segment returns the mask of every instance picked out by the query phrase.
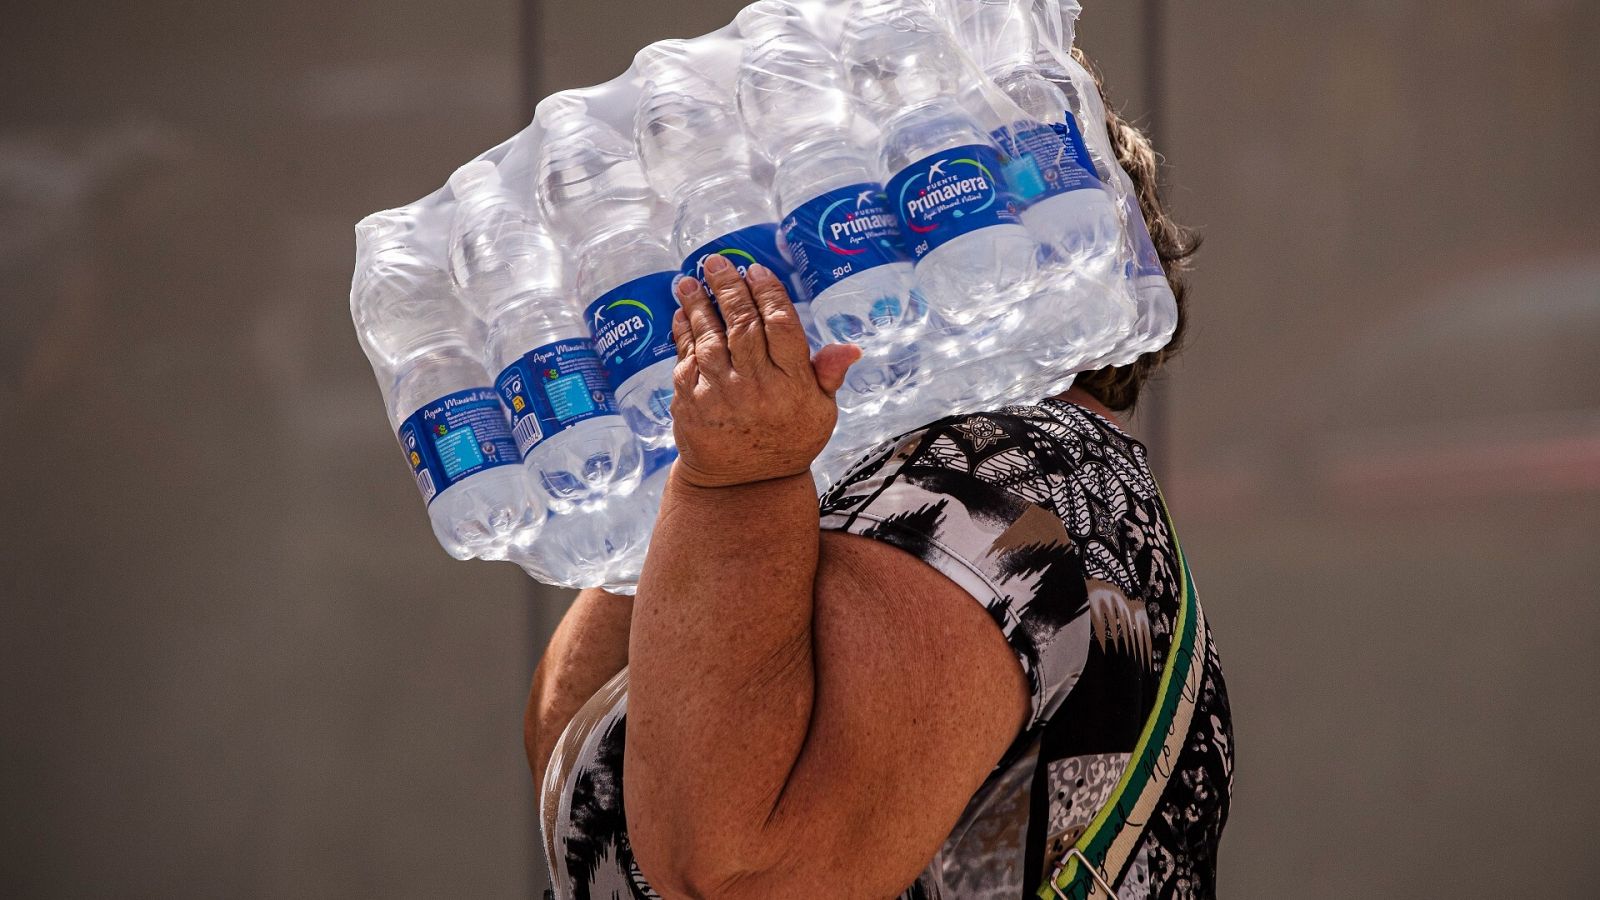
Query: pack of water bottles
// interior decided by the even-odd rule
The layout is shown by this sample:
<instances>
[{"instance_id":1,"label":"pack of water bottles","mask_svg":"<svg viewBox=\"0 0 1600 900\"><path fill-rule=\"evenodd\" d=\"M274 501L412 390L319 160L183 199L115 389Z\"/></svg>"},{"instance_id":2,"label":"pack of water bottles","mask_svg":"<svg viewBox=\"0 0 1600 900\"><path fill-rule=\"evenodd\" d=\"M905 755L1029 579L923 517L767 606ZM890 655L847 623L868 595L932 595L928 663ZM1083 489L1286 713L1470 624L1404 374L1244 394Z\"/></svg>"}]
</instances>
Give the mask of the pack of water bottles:
<instances>
[{"instance_id":1,"label":"pack of water bottles","mask_svg":"<svg viewBox=\"0 0 1600 900\"><path fill-rule=\"evenodd\" d=\"M359 223L351 312L436 535L453 557L512 560L545 583L630 590L638 576L672 459L673 283L719 253L741 269L759 262L787 281L814 345L849 341L864 351L839 396L839 427L814 469L824 487L875 445L940 417L1037 399L1066 389L1076 372L1127 362L1167 342L1177 312L1126 174L1116 163L1094 81L1068 53L1078 6L1070 0L760 0L716 33L646 46L623 75L600 86L549 95L526 130L458 169L442 189L408 206L373 214Z\"/></svg>"}]
</instances>

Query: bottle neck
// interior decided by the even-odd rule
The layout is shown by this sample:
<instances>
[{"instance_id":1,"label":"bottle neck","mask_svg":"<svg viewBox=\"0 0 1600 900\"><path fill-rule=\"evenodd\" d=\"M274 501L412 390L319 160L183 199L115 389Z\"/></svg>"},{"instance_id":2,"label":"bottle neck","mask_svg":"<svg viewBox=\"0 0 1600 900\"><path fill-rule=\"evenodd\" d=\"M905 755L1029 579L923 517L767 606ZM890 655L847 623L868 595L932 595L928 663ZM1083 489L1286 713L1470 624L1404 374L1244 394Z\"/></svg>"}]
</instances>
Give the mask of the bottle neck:
<instances>
[{"instance_id":1,"label":"bottle neck","mask_svg":"<svg viewBox=\"0 0 1600 900\"><path fill-rule=\"evenodd\" d=\"M578 235L575 244L578 256L592 252L598 246L655 242L661 242L661 238L648 219L634 219L618 222L602 223Z\"/></svg>"},{"instance_id":2,"label":"bottle neck","mask_svg":"<svg viewBox=\"0 0 1600 900\"><path fill-rule=\"evenodd\" d=\"M581 302L587 304L604 294L634 279L658 272L676 270L678 262L661 235L656 230L637 223L594 232L577 247L577 288Z\"/></svg>"},{"instance_id":3,"label":"bottle neck","mask_svg":"<svg viewBox=\"0 0 1600 900\"><path fill-rule=\"evenodd\" d=\"M561 292L544 289L533 289L510 287L500 292L485 304L486 322L491 329L508 320L526 317L530 311L547 308L567 302L567 298Z\"/></svg>"},{"instance_id":4,"label":"bottle neck","mask_svg":"<svg viewBox=\"0 0 1600 900\"><path fill-rule=\"evenodd\" d=\"M883 131L887 133L921 120L929 120L957 116L964 119L971 118L954 97L946 96L935 96L907 106L892 114L883 124Z\"/></svg>"},{"instance_id":5,"label":"bottle neck","mask_svg":"<svg viewBox=\"0 0 1600 900\"><path fill-rule=\"evenodd\" d=\"M482 361L461 338L446 336L418 342L396 364L388 381L386 393L390 404L395 407L397 421L411 414L417 408L446 392L442 391L433 397L408 396L420 392L406 389L408 384L428 379L442 371L459 370L467 374L467 380L483 379L484 384L475 386L487 386L488 380L478 373L483 372Z\"/></svg>"},{"instance_id":6,"label":"bottle neck","mask_svg":"<svg viewBox=\"0 0 1600 900\"><path fill-rule=\"evenodd\" d=\"M985 68L985 74L998 85L1003 86L1009 82L1043 78L1043 73L1033 60L1012 59L998 62Z\"/></svg>"},{"instance_id":7,"label":"bottle neck","mask_svg":"<svg viewBox=\"0 0 1600 900\"><path fill-rule=\"evenodd\" d=\"M856 142L842 136L805 142L778 161L773 178L774 190L780 218L788 215L797 206L823 191L850 184L882 181L875 158L867 155Z\"/></svg>"},{"instance_id":8,"label":"bottle neck","mask_svg":"<svg viewBox=\"0 0 1600 900\"><path fill-rule=\"evenodd\" d=\"M674 203L679 206L689 197L697 194L716 193L735 186L750 189L752 178L752 170L748 164L734 164L726 167L713 168L700 176L681 184L674 193Z\"/></svg>"},{"instance_id":9,"label":"bottle neck","mask_svg":"<svg viewBox=\"0 0 1600 900\"><path fill-rule=\"evenodd\" d=\"M842 148L855 149L858 145L847 128L831 127L818 130L797 141L785 149L778 157L775 165L781 168L792 160L823 155L834 155Z\"/></svg>"}]
</instances>

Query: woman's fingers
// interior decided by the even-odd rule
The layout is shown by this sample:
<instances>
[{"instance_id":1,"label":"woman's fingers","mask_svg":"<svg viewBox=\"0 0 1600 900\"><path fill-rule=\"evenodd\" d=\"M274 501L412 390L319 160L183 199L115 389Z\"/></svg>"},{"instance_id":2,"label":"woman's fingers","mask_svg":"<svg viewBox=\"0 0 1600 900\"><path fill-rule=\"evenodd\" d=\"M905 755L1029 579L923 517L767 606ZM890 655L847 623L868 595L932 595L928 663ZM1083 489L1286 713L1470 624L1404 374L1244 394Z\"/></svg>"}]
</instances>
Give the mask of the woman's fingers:
<instances>
[{"instance_id":1,"label":"woman's fingers","mask_svg":"<svg viewBox=\"0 0 1600 900\"><path fill-rule=\"evenodd\" d=\"M831 398L841 387L849 367L862 357L861 349L851 344L830 344L811 356L798 312L783 285L771 271L757 263L751 266L743 279L726 259L713 255L702 265L708 284L716 294L720 315L697 280L686 277L679 279L675 287L680 306L672 318L672 336L680 363L691 362L697 372L715 375L738 369L745 371L770 360L790 375L809 364L820 389Z\"/></svg>"},{"instance_id":2,"label":"woman's fingers","mask_svg":"<svg viewBox=\"0 0 1600 900\"><path fill-rule=\"evenodd\" d=\"M678 399L690 396L699 378L694 352L693 337L686 313L682 307L674 311L671 324L671 336L677 352L677 361L673 369L674 406L676 410Z\"/></svg>"},{"instance_id":3,"label":"woman's fingers","mask_svg":"<svg viewBox=\"0 0 1600 900\"><path fill-rule=\"evenodd\" d=\"M862 357L862 350L853 344L830 344L820 349L811 360L819 386L831 399L843 384L848 368Z\"/></svg>"},{"instance_id":4,"label":"woman's fingers","mask_svg":"<svg viewBox=\"0 0 1600 900\"><path fill-rule=\"evenodd\" d=\"M791 373L808 360L810 351L799 315L786 289L776 275L764 266L756 264L750 267L746 277L765 328L767 352L778 366Z\"/></svg>"},{"instance_id":5,"label":"woman's fingers","mask_svg":"<svg viewBox=\"0 0 1600 900\"><path fill-rule=\"evenodd\" d=\"M685 277L678 281L675 289L677 298L688 322L696 365L700 372L715 375L729 371L731 365L720 318L697 279Z\"/></svg>"},{"instance_id":6,"label":"woman's fingers","mask_svg":"<svg viewBox=\"0 0 1600 900\"><path fill-rule=\"evenodd\" d=\"M716 299L722 320L726 326L726 342L735 370L748 372L768 363L767 340L762 321L749 287L733 265L720 254L711 254L702 265L706 282Z\"/></svg>"},{"instance_id":7,"label":"woman's fingers","mask_svg":"<svg viewBox=\"0 0 1600 900\"><path fill-rule=\"evenodd\" d=\"M681 361L689 357L693 350L693 338L685 310L681 306L674 311L671 323L671 337L677 351L677 358Z\"/></svg>"}]
</instances>

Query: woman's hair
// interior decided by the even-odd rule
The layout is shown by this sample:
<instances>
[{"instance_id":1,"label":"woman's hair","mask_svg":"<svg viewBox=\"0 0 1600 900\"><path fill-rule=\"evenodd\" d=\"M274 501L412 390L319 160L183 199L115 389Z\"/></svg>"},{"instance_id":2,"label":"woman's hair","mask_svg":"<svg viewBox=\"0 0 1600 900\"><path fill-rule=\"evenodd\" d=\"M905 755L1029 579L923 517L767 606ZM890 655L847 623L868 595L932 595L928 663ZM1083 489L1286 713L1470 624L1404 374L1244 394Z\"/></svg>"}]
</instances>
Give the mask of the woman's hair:
<instances>
[{"instance_id":1,"label":"woman's hair","mask_svg":"<svg viewBox=\"0 0 1600 900\"><path fill-rule=\"evenodd\" d=\"M1109 409L1120 411L1131 410L1137 403L1142 386L1162 365L1180 349L1186 326L1185 306L1187 289L1184 275L1189 268L1189 261L1200 245L1199 234L1175 222L1166 209L1159 194L1159 158L1146 135L1138 128L1119 116L1113 104L1106 100L1100 73L1076 46L1072 51L1073 57L1090 72L1101 95L1106 113L1106 125L1118 162L1130 177L1143 215L1177 303L1177 325L1168 343L1161 349L1143 354L1130 364L1080 373L1074 383L1092 395Z\"/></svg>"}]
</instances>

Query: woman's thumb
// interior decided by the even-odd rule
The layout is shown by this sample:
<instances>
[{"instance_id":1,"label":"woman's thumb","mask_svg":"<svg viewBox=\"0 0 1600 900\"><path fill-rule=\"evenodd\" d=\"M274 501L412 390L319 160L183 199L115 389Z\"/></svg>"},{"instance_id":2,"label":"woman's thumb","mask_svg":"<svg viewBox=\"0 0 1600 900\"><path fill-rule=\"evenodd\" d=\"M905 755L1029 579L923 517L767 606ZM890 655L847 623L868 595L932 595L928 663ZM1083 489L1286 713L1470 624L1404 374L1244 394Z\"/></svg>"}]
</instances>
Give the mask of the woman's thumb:
<instances>
[{"instance_id":1,"label":"woman's thumb","mask_svg":"<svg viewBox=\"0 0 1600 900\"><path fill-rule=\"evenodd\" d=\"M812 358L812 364L819 385L828 396L832 397L842 385L848 368L862 357L862 350L853 344L829 344L817 351Z\"/></svg>"}]
</instances>

